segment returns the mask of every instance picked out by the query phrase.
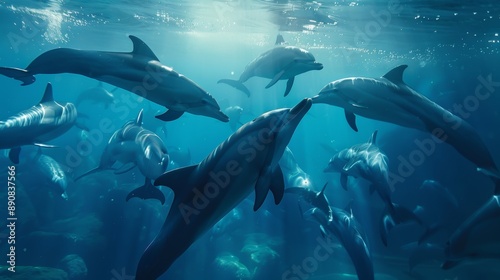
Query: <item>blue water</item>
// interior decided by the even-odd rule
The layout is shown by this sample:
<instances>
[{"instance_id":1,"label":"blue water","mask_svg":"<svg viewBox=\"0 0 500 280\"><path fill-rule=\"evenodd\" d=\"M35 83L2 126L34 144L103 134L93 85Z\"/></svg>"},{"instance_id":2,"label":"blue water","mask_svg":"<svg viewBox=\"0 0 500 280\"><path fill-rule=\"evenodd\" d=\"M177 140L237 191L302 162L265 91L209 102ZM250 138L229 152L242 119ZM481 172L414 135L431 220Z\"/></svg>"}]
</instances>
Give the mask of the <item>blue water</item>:
<instances>
[{"instance_id":1,"label":"blue water","mask_svg":"<svg viewBox=\"0 0 500 280\"><path fill-rule=\"evenodd\" d=\"M211 94L223 109L239 105L245 111L240 120L244 123L269 110L293 106L304 98L316 95L324 85L337 79L354 76L379 77L398 65L409 64L403 79L411 87L452 112L455 105L464 103L480 83L479 77L490 77L494 81L500 80L500 9L496 1L249 1L90 1L0 1L0 65L23 68L43 52L60 47L76 49L129 52L133 45L126 35L135 35L148 44L162 63L187 76ZM167 214L171 191L162 188L168 203L162 207L158 201L133 199L126 203L124 198L129 191L143 183L143 177L137 169L119 176L106 171L77 182L70 181L67 191L69 198L65 200L39 184L39 180L20 167L17 192L16 267L42 267L67 269L60 261L69 254L81 257L76 263L87 270L82 278L57 278L55 272L48 278L35 274L16 275L3 271L0 279L126 279L132 279L140 256L162 226ZM364 188L352 188L347 192L340 187L338 174L322 173L334 152L367 141L374 130L379 130L378 146L388 155L390 170L397 170L401 157L406 158L416 149L414 140L428 137L423 132L361 117L357 117L359 132L355 132L347 125L342 108L319 104L313 106L296 130L289 146L301 168L310 175L316 191L328 180L327 197L332 205L342 208L355 197L354 213L363 227L374 261L375 279L499 279L498 260L482 260L464 263L451 270L441 270L439 261L430 260L408 271L409 252L403 246L416 240L422 229L414 224L392 230L388 247L383 246L379 237L379 219L384 207L377 195L370 196ZM276 207L270 200L256 213L252 212L253 194L217 226L192 245L160 279L282 279L283 273L312 255L320 234L317 224L305 221L300 216L296 197L288 196ZM456 227L491 197L493 185L487 177L475 171L475 166L447 145L439 145L391 194L394 201L412 210L419 202L416 195L423 180L437 180L455 196L459 204L456 219L445 232L434 237L431 242L443 245ZM321 71L311 71L297 76L290 95L283 97L286 82L281 81L269 89L264 89L269 80L255 77L245 83L252 93L251 98L217 80L224 78L237 79L249 62L273 46L277 34L282 34L288 44L309 50L324 67ZM0 120L39 103L47 82L53 83L55 100L59 102L75 102L82 91L97 86L97 81L73 74L38 75L35 84L21 87L18 81L0 76ZM179 119L165 124L166 133L152 126L170 150L181 149L190 151L190 164L199 162L233 132L227 123L197 115L185 114ZM66 133L50 143L61 147L42 150L61 164L69 177L73 178L96 166L112 131L95 136L93 144L82 147L89 136L76 127ZM114 92L119 110L110 110L99 104L83 104L77 109L87 116L86 125L97 130L101 119L111 119L116 128L135 118L141 108L152 123L156 111L163 108L147 100L143 102L131 93L119 89ZM474 127L485 143L494 159L500 159L500 99L493 88L491 97L481 102L465 119ZM347 254L339 244L328 259L304 277L287 279L356 279L355 271ZM2 261L9 249L3 237L0 242ZM2 169L10 163L3 156ZM106 90L113 91L114 86L105 84ZM354 186L363 182L350 180Z\"/></svg>"}]
</instances>

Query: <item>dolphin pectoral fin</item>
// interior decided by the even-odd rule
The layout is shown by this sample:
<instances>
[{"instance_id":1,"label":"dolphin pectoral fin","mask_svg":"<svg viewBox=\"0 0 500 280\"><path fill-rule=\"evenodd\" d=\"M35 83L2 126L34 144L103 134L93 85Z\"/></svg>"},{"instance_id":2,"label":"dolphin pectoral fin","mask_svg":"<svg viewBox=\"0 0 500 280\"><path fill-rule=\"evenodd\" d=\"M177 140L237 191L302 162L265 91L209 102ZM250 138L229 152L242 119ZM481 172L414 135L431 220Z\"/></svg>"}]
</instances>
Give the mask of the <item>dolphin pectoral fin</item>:
<instances>
[{"instance_id":1,"label":"dolphin pectoral fin","mask_svg":"<svg viewBox=\"0 0 500 280\"><path fill-rule=\"evenodd\" d=\"M461 261L456 261L448 260L444 262L441 266L441 267L443 270L447 270L452 268L458 265Z\"/></svg>"},{"instance_id":2,"label":"dolphin pectoral fin","mask_svg":"<svg viewBox=\"0 0 500 280\"><path fill-rule=\"evenodd\" d=\"M160 201L162 205L165 203L165 197L162 191L152 185L150 179L146 178L146 181L144 185L140 187L133 190L127 195L126 199L127 203L131 198L136 197L143 199L156 199Z\"/></svg>"},{"instance_id":3,"label":"dolphin pectoral fin","mask_svg":"<svg viewBox=\"0 0 500 280\"><path fill-rule=\"evenodd\" d=\"M37 79L32 75L27 71L28 70L18 68L2 67L0 67L0 74L1 74L10 78L13 78L22 82L23 82L22 86L28 85L33 83Z\"/></svg>"},{"instance_id":4,"label":"dolphin pectoral fin","mask_svg":"<svg viewBox=\"0 0 500 280\"><path fill-rule=\"evenodd\" d=\"M137 165L134 163L129 163L122 165L122 166L114 171L114 174L119 175L119 174L123 174L133 169Z\"/></svg>"},{"instance_id":5,"label":"dolphin pectoral fin","mask_svg":"<svg viewBox=\"0 0 500 280\"><path fill-rule=\"evenodd\" d=\"M163 121L172 121L177 119L183 115L184 113L184 111L178 111L166 109L168 110L164 113L160 115L154 116L157 118Z\"/></svg>"},{"instance_id":6,"label":"dolphin pectoral fin","mask_svg":"<svg viewBox=\"0 0 500 280\"><path fill-rule=\"evenodd\" d=\"M285 98L289 93L290 92L294 82L294 77L293 77L291 78L287 81L287 84L286 89L284 94Z\"/></svg>"},{"instance_id":7,"label":"dolphin pectoral fin","mask_svg":"<svg viewBox=\"0 0 500 280\"><path fill-rule=\"evenodd\" d=\"M345 173L341 173L340 178L340 182L342 187L346 192L347 190L348 175Z\"/></svg>"},{"instance_id":8,"label":"dolphin pectoral fin","mask_svg":"<svg viewBox=\"0 0 500 280\"><path fill-rule=\"evenodd\" d=\"M344 110L346 119L350 127L356 132L358 132L358 129L356 123L356 118L355 114L346 110Z\"/></svg>"},{"instance_id":9,"label":"dolphin pectoral fin","mask_svg":"<svg viewBox=\"0 0 500 280\"><path fill-rule=\"evenodd\" d=\"M250 97L250 92L243 83L237 80L226 79L222 79L217 82L218 84L223 83L233 87L239 90L247 95L247 97Z\"/></svg>"},{"instance_id":10,"label":"dolphin pectoral fin","mask_svg":"<svg viewBox=\"0 0 500 280\"><path fill-rule=\"evenodd\" d=\"M52 145L40 143L33 143L33 145L44 148L59 148L59 146Z\"/></svg>"},{"instance_id":11,"label":"dolphin pectoral fin","mask_svg":"<svg viewBox=\"0 0 500 280\"><path fill-rule=\"evenodd\" d=\"M268 167L264 170L262 170L257 181L255 185L255 200L253 210L256 211L261 207L265 200L270 189L272 180L272 175L271 171L269 167Z\"/></svg>"},{"instance_id":12,"label":"dolphin pectoral fin","mask_svg":"<svg viewBox=\"0 0 500 280\"><path fill-rule=\"evenodd\" d=\"M158 186L160 185L168 187L173 190L174 194L176 197L180 194L187 192L192 192L193 189L189 187L186 187L186 182L192 175L198 166L197 164L172 170L165 173L158 177L154 182L154 186Z\"/></svg>"},{"instance_id":13,"label":"dolphin pectoral fin","mask_svg":"<svg viewBox=\"0 0 500 280\"><path fill-rule=\"evenodd\" d=\"M285 189L283 174L281 169L279 165L278 165L272 175L270 187L270 191L272 192L274 199L276 205L278 205L281 201L284 195Z\"/></svg>"},{"instance_id":14,"label":"dolphin pectoral fin","mask_svg":"<svg viewBox=\"0 0 500 280\"><path fill-rule=\"evenodd\" d=\"M19 156L21 151L21 147L16 147L11 149L10 148L9 155L9 159L15 164L19 164Z\"/></svg>"},{"instance_id":15,"label":"dolphin pectoral fin","mask_svg":"<svg viewBox=\"0 0 500 280\"><path fill-rule=\"evenodd\" d=\"M274 85L277 81L279 81L286 71L287 67L285 68L276 74L273 78L268 84L265 88L267 89ZM292 83L293 85L293 82ZM288 88L288 85L287 86Z\"/></svg>"}]
</instances>

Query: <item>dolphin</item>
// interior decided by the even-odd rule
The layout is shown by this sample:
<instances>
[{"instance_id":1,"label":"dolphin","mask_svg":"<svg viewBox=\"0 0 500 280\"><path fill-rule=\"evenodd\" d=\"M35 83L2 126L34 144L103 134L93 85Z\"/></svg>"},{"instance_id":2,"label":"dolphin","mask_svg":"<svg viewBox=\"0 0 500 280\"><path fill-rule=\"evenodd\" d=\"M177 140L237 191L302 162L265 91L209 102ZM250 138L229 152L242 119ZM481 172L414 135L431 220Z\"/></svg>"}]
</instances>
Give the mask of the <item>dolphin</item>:
<instances>
[{"instance_id":1,"label":"dolphin","mask_svg":"<svg viewBox=\"0 0 500 280\"><path fill-rule=\"evenodd\" d=\"M243 200L255 189L254 211L258 210L265 200L269 190L273 193L275 203L279 205L284 193L284 184L282 172L278 163L298 124L311 107L312 103L310 99L304 99L291 109L286 108L270 111L245 124L217 147L201 163L190 166L169 171L157 178L153 184L166 186L172 189L174 193L174 199L166 220L161 230L145 251L140 260L136 272L136 280L154 280L167 271L174 261L189 248L191 244L197 240L223 217Z\"/></svg>"},{"instance_id":2,"label":"dolphin","mask_svg":"<svg viewBox=\"0 0 500 280\"><path fill-rule=\"evenodd\" d=\"M393 69L382 77L378 78L354 77L337 80L326 85L313 99L313 103L324 103L344 108L347 121L353 130L357 131L355 115L359 115L373 119L387 122L431 133L435 137L435 141L443 141L454 147L462 155L477 166L479 171L492 178L495 184L495 193L500 194L500 173L485 144L472 126L459 117L453 114L414 90L404 83L403 74L408 65L402 65Z\"/></svg>"},{"instance_id":3,"label":"dolphin","mask_svg":"<svg viewBox=\"0 0 500 280\"><path fill-rule=\"evenodd\" d=\"M20 156L19 166L16 170L20 173L19 180L26 186L47 187L51 193L57 195L66 200L68 199L67 190L69 182L69 178L68 176L60 164L50 156L43 154L39 146L36 151L30 151L30 149L24 149Z\"/></svg>"},{"instance_id":4,"label":"dolphin","mask_svg":"<svg viewBox=\"0 0 500 280\"><path fill-rule=\"evenodd\" d=\"M52 85L48 83L41 101L36 105L13 116L4 121L0 121L0 149L10 149L9 156L10 160L15 163L19 163L19 154L21 150L21 146L30 145L35 145L41 147L56 147L44 143L56 138L68 131L73 125L77 124L77 110L73 103L65 103L61 104L54 101L53 96Z\"/></svg>"},{"instance_id":5,"label":"dolphin","mask_svg":"<svg viewBox=\"0 0 500 280\"><path fill-rule=\"evenodd\" d=\"M151 180L155 179L165 172L169 162L169 156L166 148L162 140L154 133L142 127L143 110L141 110L136 119L128 122L114 133L109 140L101 157L99 166L77 177L75 181L83 177L102 170L113 169L113 165L118 161L123 162L123 167L114 170L117 175L128 171L137 166L139 170L145 177L145 184L137 189L131 191L126 198L127 201L135 196L144 199L152 198L157 199L163 204L165 203L165 195L158 189L153 187Z\"/></svg>"},{"instance_id":6,"label":"dolphin","mask_svg":"<svg viewBox=\"0 0 500 280\"><path fill-rule=\"evenodd\" d=\"M86 90L81 92L78 96L74 106L78 107L81 103L88 102L92 104L96 104L100 103L103 104L106 109L112 104L116 103L113 93L107 90L103 86L101 81L97 86Z\"/></svg>"},{"instance_id":7,"label":"dolphin","mask_svg":"<svg viewBox=\"0 0 500 280\"><path fill-rule=\"evenodd\" d=\"M452 268L462 261L468 259L494 258L499 260L500 256L500 195L495 195L465 221L461 224L451 236L446 244L445 250L446 260L441 267L447 269Z\"/></svg>"},{"instance_id":8,"label":"dolphin","mask_svg":"<svg viewBox=\"0 0 500 280\"><path fill-rule=\"evenodd\" d=\"M292 187L311 188L312 184L310 176L299 166L291 150L287 146L285 151L279 163L282 168L285 179L285 187Z\"/></svg>"},{"instance_id":9,"label":"dolphin","mask_svg":"<svg viewBox=\"0 0 500 280\"><path fill-rule=\"evenodd\" d=\"M354 265L359 280L371 280L375 279L372 259L370 251L364 239L364 235L358 223L352 214L352 212L348 212L332 206L332 219L330 220L323 211L317 208L313 208L307 211L304 215L309 220L317 221L321 226L322 233L326 236L335 236L343 246L349 255Z\"/></svg>"},{"instance_id":10,"label":"dolphin","mask_svg":"<svg viewBox=\"0 0 500 280\"><path fill-rule=\"evenodd\" d=\"M304 49L292 46L286 46L280 45L284 38L278 36L276 43L277 45L272 49L265 52L248 64L238 80L224 79L219 80L218 83L224 83L236 88L250 97L250 91L242 84L254 76L271 79L266 89L272 86L279 80L288 80L284 96L288 95L293 85L295 76L313 70L321 70L323 65L315 61L315 57L311 53Z\"/></svg>"},{"instance_id":11,"label":"dolphin","mask_svg":"<svg viewBox=\"0 0 500 280\"><path fill-rule=\"evenodd\" d=\"M222 113L218 104L213 97L194 82L183 75L176 72L171 68L162 64L150 48L140 38L130 35L133 46L133 52L112 52L80 50L65 48L60 48L47 51L36 58L24 69L4 67L0 67L0 74L19 80L26 86L36 81L34 75L41 74L50 74L69 73L78 74L107 83L131 92L167 108L167 112L156 117L164 121L171 121L180 117L184 112L211 117L224 122L228 122L228 117Z\"/></svg>"},{"instance_id":12,"label":"dolphin","mask_svg":"<svg viewBox=\"0 0 500 280\"><path fill-rule=\"evenodd\" d=\"M332 210L329 203L327 198L324 193L325 189L326 189L327 183L326 183L320 192L316 192L312 190L302 187L290 187L285 189L285 193L297 194L303 199L307 202L323 212L327 216L328 221L332 221Z\"/></svg>"},{"instance_id":13,"label":"dolphin","mask_svg":"<svg viewBox=\"0 0 500 280\"><path fill-rule=\"evenodd\" d=\"M387 237L388 231L398 224L410 221L414 221L422 225L421 220L412 212L397 204L392 202L391 197L391 189L389 181L389 176L388 161L387 157L376 144L377 130L375 130L367 143L358 144L340 151L331 158L329 163L323 172L339 172L341 175L341 184L343 188L347 190L348 175L357 178L363 178L371 183L370 192L376 191L386 206L387 214L382 215L381 237L383 242L387 247Z\"/></svg>"},{"instance_id":14,"label":"dolphin","mask_svg":"<svg viewBox=\"0 0 500 280\"><path fill-rule=\"evenodd\" d=\"M229 106L231 107L227 107L224 111L229 117L229 125L232 130L232 131L236 131L239 126L244 125L241 121L241 115L242 117L244 111L242 107L238 106Z\"/></svg>"}]
</instances>

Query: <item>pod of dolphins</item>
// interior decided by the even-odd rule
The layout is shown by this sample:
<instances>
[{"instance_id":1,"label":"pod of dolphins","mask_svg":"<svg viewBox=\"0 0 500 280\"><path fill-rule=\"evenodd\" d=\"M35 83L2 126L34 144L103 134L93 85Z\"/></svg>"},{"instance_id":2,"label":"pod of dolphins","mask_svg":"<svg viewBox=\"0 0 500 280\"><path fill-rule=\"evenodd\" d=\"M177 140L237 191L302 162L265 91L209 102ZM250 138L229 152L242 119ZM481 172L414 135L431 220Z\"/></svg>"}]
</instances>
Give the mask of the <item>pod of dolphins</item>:
<instances>
[{"instance_id":1,"label":"pod of dolphins","mask_svg":"<svg viewBox=\"0 0 500 280\"><path fill-rule=\"evenodd\" d=\"M82 75L124 89L168 109L155 117L163 121L174 121L186 113L205 116L224 122L231 121L227 115L238 119L231 123L234 133L219 145L199 163L167 171L170 160L166 146L158 135L143 127L143 110L138 114L137 118L126 123L113 134L107 144L97 167L79 176L76 180L96 172L111 169L118 175L137 167L145 179L145 184L130 192L126 198L156 199L165 204L165 195L155 186L166 186L173 190L174 198L164 225L141 257L137 267L135 280L156 280L197 240L255 190L254 212L259 209L270 191L276 204L280 203L285 193L296 194L312 207L303 213L303 217L318 223L324 237L335 236L347 251L355 267L359 279L374 279L374 267L366 238L351 209L344 210L330 206L325 194L325 187L319 192L314 191L308 175L299 167L287 146L300 122L314 104L321 103L343 108L348 125L357 132L356 115L427 132L456 149L464 158L475 164L478 170L491 178L495 186L494 195L453 233L445 246L437 247L444 257L443 269L450 268L467 259L500 258L500 172L484 143L471 125L414 90L403 82L403 75L406 65L398 66L379 78L355 77L337 80L328 84L314 97L304 99L293 107L269 111L244 124L238 129L242 109L236 106L223 113L215 99L198 84L160 62L152 50L140 38L130 35L134 50L130 52L110 52L59 48L48 51L35 58L26 68L0 67L0 74L21 81L23 86L35 83L35 75L69 73ZM388 158L376 144L377 130L368 142L352 146L335 154L324 171L340 173L342 188L348 189L349 177L362 178L370 183L370 192L377 192L387 208L381 219L381 238L386 247L389 230L401 223L413 221L427 229L420 243L439 230L433 225L424 225L421 209L410 211L392 201L388 175ZM0 149L9 149L9 160L18 164L22 146L35 145L43 148L54 147L47 143L68 131L77 121L77 109L72 103L60 104L54 101L50 82L40 103L0 122ZM238 80L222 79L217 82L227 84L250 96L250 91L243 83L253 77L270 79L267 89L281 80L287 80L284 96L290 93L296 76L312 70L322 70L322 66L309 51L296 47L282 45L283 39L279 36L275 47L263 53L248 64ZM113 103L113 94L105 90L100 82L99 87L86 93L88 99L108 105ZM64 178L63 171L53 159L38 155L39 164L46 166L45 171L59 178ZM66 199L65 184L61 184L62 196ZM415 255L412 263L417 264L419 255Z\"/></svg>"}]
</instances>

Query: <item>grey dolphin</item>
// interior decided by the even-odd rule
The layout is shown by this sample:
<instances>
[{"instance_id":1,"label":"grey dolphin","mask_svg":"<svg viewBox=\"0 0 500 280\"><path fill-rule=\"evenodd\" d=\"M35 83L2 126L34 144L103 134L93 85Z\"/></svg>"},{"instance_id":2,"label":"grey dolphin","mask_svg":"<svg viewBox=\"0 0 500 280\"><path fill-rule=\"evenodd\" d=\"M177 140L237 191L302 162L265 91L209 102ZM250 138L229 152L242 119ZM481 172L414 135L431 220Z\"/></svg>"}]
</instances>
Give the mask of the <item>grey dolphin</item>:
<instances>
[{"instance_id":1,"label":"grey dolphin","mask_svg":"<svg viewBox=\"0 0 500 280\"><path fill-rule=\"evenodd\" d=\"M167 112L156 117L162 120L169 121L179 118L184 112L211 117L224 122L228 122L228 117L222 113L218 104L212 96L191 80L162 64L150 48L141 40L134 36L130 35L133 45L133 52L111 52L80 50L65 48L53 49L42 54L36 58L24 69L0 67L0 74L22 81L24 85L29 85L35 81L34 75L43 74L74 73L108 83L131 92L167 108Z\"/></svg>"},{"instance_id":2,"label":"grey dolphin","mask_svg":"<svg viewBox=\"0 0 500 280\"><path fill-rule=\"evenodd\" d=\"M42 154L41 148L37 148L37 152L31 152L24 150L20 157L20 161L18 171L20 173L19 180L26 186L47 187L52 194L60 195L64 199L69 199L66 191L68 186L69 180L68 176L60 164L50 156Z\"/></svg>"},{"instance_id":3,"label":"grey dolphin","mask_svg":"<svg viewBox=\"0 0 500 280\"><path fill-rule=\"evenodd\" d=\"M129 193L126 199L127 201L133 197L138 197L144 199L153 198L158 199L163 205L165 202L165 198L162 192L153 186L151 182L165 172L169 162L169 156L166 148L162 140L154 133L142 127L143 110L141 110L136 119L128 122L115 132L109 140L101 157L99 166L79 176L76 180L93 173L108 169L113 169L113 165L119 161L125 165L114 172L118 174L123 173L137 166L139 170L145 177L145 184Z\"/></svg>"},{"instance_id":4,"label":"grey dolphin","mask_svg":"<svg viewBox=\"0 0 500 280\"><path fill-rule=\"evenodd\" d=\"M324 193L325 189L326 189L327 183L325 184L320 192L316 192L312 190L302 187L290 187L285 189L285 193L290 193L297 194L308 203L312 205L319 210L323 211L329 221L332 219L332 210L329 203L327 198Z\"/></svg>"},{"instance_id":5,"label":"grey dolphin","mask_svg":"<svg viewBox=\"0 0 500 280\"><path fill-rule=\"evenodd\" d=\"M402 65L393 69L382 77L378 78L355 77L337 80L326 85L313 99L313 103L324 103L344 108L346 117L350 126L356 131L355 115L360 115L366 117L428 132L435 136L435 141L443 141L454 147L462 155L477 166L478 170L490 177L495 183L495 193L500 193L500 172L482 139L471 125L414 90L403 82L403 73L408 65Z\"/></svg>"},{"instance_id":6,"label":"grey dolphin","mask_svg":"<svg viewBox=\"0 0 500 280\"><path fill-rule=\"evenodd\" d=\"M310 99L305 99L291 109L279 109L268 112L247 123L217 147L199 164L170 171L164 174L155 180L155 185L162 185L170 187L174 193L174 199L170 211L162 228L159 233L145 251L139 262L136 273L136 280L154 280L164 273L181 254L223 217L237 205L255 189L255 197L254 210L258 210L263 203L269 191L273 193L275 204L281 203L284 192L283 175L278 163L298 124L311 107L312 103Z\"/></svg>"},{"instance_id":7,"label":"grey dolphin","mask_svg":"<svg viewBox=\"0 0 500 280\"><path fill-rule=\"evenodd\" d=\"M309 210L304 214L309 220L313 220L317 222L321 225L322 232L327 236L335 236L343 246L349 255L354 265L359 280L374 280L374 273L373 264L370 251L364 239L364 235L358 223L352 214L339 208L332 207L332 218L330 221L323 211L317 208L313 208Z\"/></svg>"},{"instance_id":8,"label":"grey dolphin","mask_svg":"<svg viewBox=\"0 0 500 280\"><path fill-rule=\"evenodd\" d=\"M82 103L86 102L90 102L91 104L95 104L99 103L103 104L105 108L108 108L110 105L115 103L115 99L113 93L107 90L103 86L101 81L97 86L83 91L79 94L75 102L75 106L79 106Z\"/></svg>"},{"instance_id":9,"label":"grey dolphin","mask_svg":"<svg viewBox=\"0 0 500 280\"><path fill-rule=\"evenodd\" d=\"M19 163L19 154L21 150L21 146L30 145L36 145L42 147L54 147L44 143L56 138L68 131L72 126L76 124L77 116L77 110L73 103L65 103L61 104L54 101L53 96L52 85L48 83L40 103L11 117L4 121L0 121L0 149L10 149L9 156L12 162Z\"/></svg>"},{"instance_id":10,"label":"grey dolphin","mask_svg":"<svg viewBox=\"0 0 500 280\"><path fill-rule=\"evenodd\" d=\"M422 224L421 220L412 212L399 205L392 202L391 197L391 191L389 181L389 176L388 161L387 157L376 144L376 139L378 131L375 130L367 143L358 144L346 149L342 150L333 156L330 161L324 172L339 172L341 175L341 185L347 190L347 184L348 176L352 176L356 178L363 178L371 183L370 192L376 191L379 195L386 206L388 214L382 217L381 237L384 245L387 245L387 232L396 225L404 222L413 221Z\"/></svg>"},{"instance_id":11,"label":"grey dolphin","mask_svg":"<svg viewBox=\"0 0 500 280\"><path fill-rule=\"evenodd\" d=\"M446 261L442 266L445 270L453 267L463 260L470 259L493 258L500 259L500 195L495 195L475 212L464 222L459 227L452 235L446 244L445 251Z\"/></svg>"},{"instance_id":12,"label":"grey dolphin","mask_svg":"<svg viewBox=\"0 0 500 280\"><path fill-rule=\"evenodd\" d=\"M218 83L224 83L234 87L243 92L250 97L250 91L242 84L254 76L271 79L266 89L272 86L279 80L288 80L284 96L287 96L293 85L295 76L313 70L321 70L323 65L315 61L315 57L311 53L304 49L292 46L287 46L277 45L272 49L265 52L248 64L238 80L224 79L219 80ZM281 44L279 34L276 43Z\"/></svg>"}]
</instances>

